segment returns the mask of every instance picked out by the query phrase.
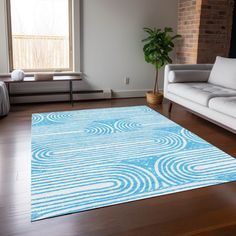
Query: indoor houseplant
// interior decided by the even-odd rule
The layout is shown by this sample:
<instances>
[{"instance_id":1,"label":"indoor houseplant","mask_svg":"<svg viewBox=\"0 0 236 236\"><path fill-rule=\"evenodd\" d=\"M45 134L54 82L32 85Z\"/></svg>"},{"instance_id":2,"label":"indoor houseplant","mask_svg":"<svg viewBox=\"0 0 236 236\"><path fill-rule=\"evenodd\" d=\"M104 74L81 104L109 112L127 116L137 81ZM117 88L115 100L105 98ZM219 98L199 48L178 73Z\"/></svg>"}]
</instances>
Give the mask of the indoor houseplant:
<instances>
[{"instance_id":1,"label":"indoor houseplant","mask_svg":"<svg viewBox=\"0 0 236 236\"><path fill-rule=\"evenodd\" d=\"M172 28L165 27L164 30L159 29L155 28L144 28L144 30L148 35L148 37L143 40L142 40L145 44L143 48L145 58L145 62L153 64L155 66L156 74L154 89L146 94L147 98L147 102L151 104L161 104L163 99L163 93L160 92L158 85L158 78L159 70L164 66L169 63L173 63L169 55L171 51L172 51L174 47L174 43L172 42L177 38L182 36L178 35L172 35L173 31Z\"/></svg>"}]
</instances>

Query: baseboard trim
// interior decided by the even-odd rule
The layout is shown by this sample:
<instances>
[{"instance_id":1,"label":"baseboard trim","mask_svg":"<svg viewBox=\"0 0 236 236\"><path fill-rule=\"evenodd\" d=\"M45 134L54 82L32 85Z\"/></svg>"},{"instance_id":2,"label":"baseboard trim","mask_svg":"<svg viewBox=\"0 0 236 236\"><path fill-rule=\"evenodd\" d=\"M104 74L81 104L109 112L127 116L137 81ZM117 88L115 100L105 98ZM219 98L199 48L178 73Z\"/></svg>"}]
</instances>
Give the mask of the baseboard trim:
<instances>
[{"instance_id":1,"label":"baseboard trim","mask_svg":"<svg viewBox=\"0 0 236 236\"><path fill-rule=\"evenodd\" d=\"M139 98L145 97L146 92L150 91L150 89L147 89L143 90L112 90L112 98L136 98L141 97Z\"/></svg>"}]
</instances>

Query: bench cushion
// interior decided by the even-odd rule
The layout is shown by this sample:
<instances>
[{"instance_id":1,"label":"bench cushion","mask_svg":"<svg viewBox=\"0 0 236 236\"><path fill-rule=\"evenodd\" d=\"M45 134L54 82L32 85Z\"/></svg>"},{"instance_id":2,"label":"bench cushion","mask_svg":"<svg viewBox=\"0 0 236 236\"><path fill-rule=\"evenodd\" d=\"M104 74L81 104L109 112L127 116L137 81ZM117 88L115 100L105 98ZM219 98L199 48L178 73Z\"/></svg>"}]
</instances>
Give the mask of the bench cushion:
<instances>
[{"instance_id":1,"label":"bench cushion","mask_svg":"<svg viewBox=\"0 0 236 236\"><path fill-rule=\"evenodd\" d=\"M222 97L212 98L209 102L209 107L214 110L222 113L233 117L236 118L236 96L232 97Z\"/></svg>"},{"instance_id":2,"label":"bench cushion","mask_svg":"<svg viewBox=\"0 0 236 236\"><path fill-rule=\"evenodd\" d=\"M217 57L209 78L208 82L212 84L221 86L233 89L236 89L236 59L232 59L220 57Z\"/></svg>"},{"instance_id":3,"label":"bench cushion","mask_svg":"<svg viewBox=\"0 0 236 236\"><path fill-rule=\"evenodd\" d=\"M208 106L209 100L212 98L222 96L226 97L231 96L236 96L236 90L234 90L214 85L207 83L177 83L173 84L169 84L168 87L168 92L169 92L192 101L204 106Z\"/></svg>"}]
</instances>

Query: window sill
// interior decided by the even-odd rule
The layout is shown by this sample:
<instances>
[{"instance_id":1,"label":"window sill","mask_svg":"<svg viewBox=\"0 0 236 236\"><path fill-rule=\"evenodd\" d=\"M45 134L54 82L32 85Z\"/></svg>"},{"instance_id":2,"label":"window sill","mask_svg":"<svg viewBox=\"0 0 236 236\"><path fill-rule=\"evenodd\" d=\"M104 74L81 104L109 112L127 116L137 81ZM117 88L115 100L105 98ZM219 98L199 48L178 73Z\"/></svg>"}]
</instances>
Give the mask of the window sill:
<instances>
[{"instance_id":1,"label":"window sill","mask_svg":"<svg viewBox=\"0 0 236 236\"><path fill-rule=\"evenodd\" d=\"M55 76L81 76L82 74L82 72L71 72L67 71L69 72L38 72L40 73L49 73L54 75ZM27 73L26 71L25 76L26 77L33 77L35 73L39 73L37 72L33 73L31 72L29 72ZM10 77L11 75L11 73L7 73L3 74L0 74L0 78Z\"/></svg>"}]
</instances>

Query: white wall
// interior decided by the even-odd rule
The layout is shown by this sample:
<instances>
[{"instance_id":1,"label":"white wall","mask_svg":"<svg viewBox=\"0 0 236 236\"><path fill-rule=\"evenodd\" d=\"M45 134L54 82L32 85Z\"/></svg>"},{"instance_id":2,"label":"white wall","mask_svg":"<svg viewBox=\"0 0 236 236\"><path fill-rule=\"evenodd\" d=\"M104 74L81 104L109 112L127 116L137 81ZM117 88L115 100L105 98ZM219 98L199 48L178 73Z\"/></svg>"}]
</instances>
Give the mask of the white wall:
<instances>
[{"instance_id":1,"label":"white wall","mask_svg":"<svg viewBox=\"0 0 236 236\"><path fill-rule=\"evenodd\" d=\"M177 23L177 6L178 0L83 0L81 7L83 14L81 22L83 26L83 32L82 49L83 49L81 70L86 74L86 78L93 86L110 88L114 90L143 90L153 88L154 70L152 66L145 63L143 56L141 40L146 36L142 29L144 26L151 27L163 27L168 26L173 27L176 31ZM130 77L130 85L125 85L124 80L125 75Z\"/></svg>"},{"instance_id":2,"label":"white wall","mask_svg":"<svg viewBox=\"0 0 236 236\"><path fill-rule=\"evenodd\" d=\"M78 38L78 33L74 32L77 39L75 46L81 45L80 50L80 57L78 56L79 50L76 50L75 62L76 62L75 68L81 70L85 75L85 81L81 88L97 88L102 89L109 88L115 91L117 96L135 96L144 95L144 91L151 89L153 87L154 73L153 65L149 65L144 61L141 40L146 36L142 29L144 27L158 27L162 28L166 26L173 27L176 31L177 23L177 6L178 0L82 0L79 7L79 0L74 0L75 12L75 29L80 29L81 33L79 41ZM0 73L6 73L8 69L6 31L4 13L4 0L0 0ZM124 80L125 76L130 77L130 85L125 85ZM79 10L81 15L80 24L77 18ZM163 73L159 76L163 79Z\"/></svg>"}]
</instances>

